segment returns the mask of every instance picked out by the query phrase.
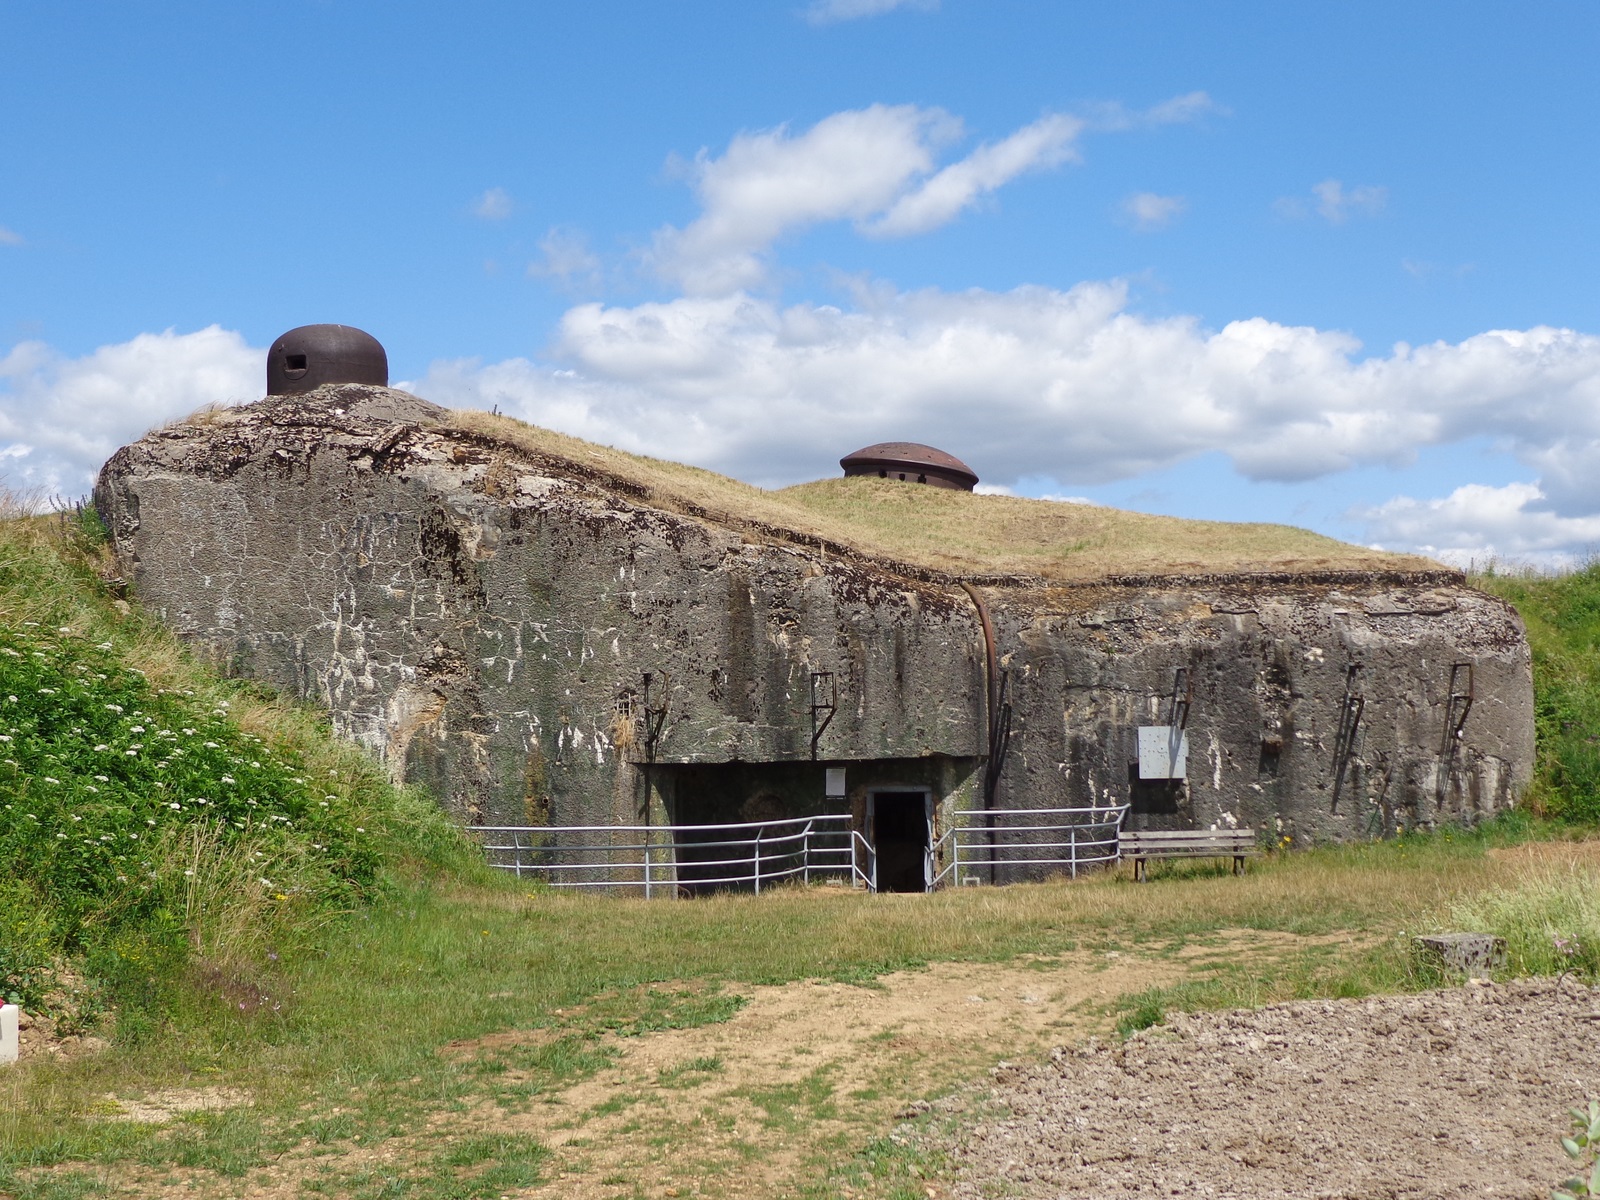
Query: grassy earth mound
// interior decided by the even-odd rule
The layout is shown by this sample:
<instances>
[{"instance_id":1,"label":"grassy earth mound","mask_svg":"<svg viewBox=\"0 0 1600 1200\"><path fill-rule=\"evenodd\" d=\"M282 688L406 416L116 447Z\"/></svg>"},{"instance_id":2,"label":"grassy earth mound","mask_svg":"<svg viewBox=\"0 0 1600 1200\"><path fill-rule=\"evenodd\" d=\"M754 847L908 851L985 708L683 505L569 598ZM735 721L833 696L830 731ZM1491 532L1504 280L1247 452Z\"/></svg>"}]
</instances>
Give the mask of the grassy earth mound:
<instances>
[{"instance_id":1,"label":"grassy earth mound","mask_svg":"<svg viewBox=\"0 0 1600 1200\"><path fill-rule=\"evenodd\" d=\"M384 864L409 860L468 861L459 837L427 800L395 790L364 755L334 742L322 718L243 685L227 683L187 657L168 635L111 595L103 534L92 511L46 517L12 516L0 523L0 993L26 1009L82 1022L106 1004L154 1015L157 996L187 972L227 981L277 960L276 946L297 943L328 918L363 904L384 889ZM270 993L255 985L222 988L242 1008L270 1003Z\"/></svg>"},{"instance_id":2,"label":"grassy earth mound","mask_svg":"<svg viewBox=\"0 0 1600 1200\"><path fill-rule=\"evenodd\" d=\"M1555 575L1490 570L1470 577L1472 585L1508 600L1516 607L1526 626L1533 661L1537 763L1528 802L1550 816L1589 826L1600 825L1600 560L1573 572Z\"/></svg>"},{"instance_id":3,"label":"grassy earth mound","mask_svg":"<svg viewBox=\"0 0 1600 1200\"><path fill-rule=\"evenodd\" d=\"M833 478L770 491L699 468L630 453L537 427L502 414L450 409L443 429L491 440L538 463L625 485L630 498L765 537L819 539L862 555L957 576L976 574L1023 577L1063 583L1090 581L1113 576L1309 574L1328 572L1444 572L1435 560L1371 549L1282 524L1190 520L1125 511L1109 507L915 486L868 477Z\"/></svg>"}]
</instances>

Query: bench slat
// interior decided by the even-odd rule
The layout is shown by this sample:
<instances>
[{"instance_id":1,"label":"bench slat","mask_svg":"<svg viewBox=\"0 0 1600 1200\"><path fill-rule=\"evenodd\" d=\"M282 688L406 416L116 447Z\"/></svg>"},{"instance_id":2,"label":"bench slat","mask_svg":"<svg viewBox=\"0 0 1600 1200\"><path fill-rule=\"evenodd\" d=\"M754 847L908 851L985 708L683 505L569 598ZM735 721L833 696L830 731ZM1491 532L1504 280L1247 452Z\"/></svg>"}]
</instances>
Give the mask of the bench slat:
<instances>
[{"instance_id":1,"label":"bench slat","mask_svg":"<svg viewBox=\"0 0 1600 1200\"><path fill-rule=\"evenodd\" d=\"M1125 847L1133 846L1144 847L1157 852L1169 850L1175 851L1198 846L1206 846L1254 848L1256 843L1254 837L1242 838L1220 838L1216 837L1181 839L1152 839L1136 836L1123 835L1119 840L1121 845Z\"/></svg>"},{"instance_id":2,"label":"bench slat","mask_svg":"<svg viewBox=\"0 0 1600 1200\"><path fill-rule=\"evenodd\" d=\"M1235 873L1242 873L1244 858L1259 853L1254 829L1236 830L1200 830L1122 831L1119 835L1119 852L1122 857L1134 859L1135 879L1142 882L1146 879L1146 862L1152 858L1207 857L1230 857L1234 859Z\"/></svg>"}]
</instances>

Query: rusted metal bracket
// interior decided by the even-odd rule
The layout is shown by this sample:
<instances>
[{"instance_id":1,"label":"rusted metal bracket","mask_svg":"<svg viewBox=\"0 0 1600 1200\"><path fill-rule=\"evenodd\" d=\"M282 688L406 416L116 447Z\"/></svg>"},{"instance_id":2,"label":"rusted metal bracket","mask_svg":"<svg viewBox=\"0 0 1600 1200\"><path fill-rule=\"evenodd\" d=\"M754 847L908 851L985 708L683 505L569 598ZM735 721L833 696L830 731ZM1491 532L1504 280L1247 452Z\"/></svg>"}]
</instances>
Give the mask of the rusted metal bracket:
<instances>
[{"instance_id":1,"label":"rusted metal bracket","mask_svg":"<svg viewBox=\"0 0 1600 1200\"><path fill-rule=\"evenodd\" d=\"M1186 666L1176 667L1168 724L1181 730L1186 727L1193 700L1193 684L1191 670Z\"/></svg>"},{"instance_id":2,"label":"rusted metal bracket","mask_svg":"<svg viewBox=\"0 0 1600 1200\"><path fill-rule=\"evenodd\" d=\"M671 689L670 675L664 671L658 676L651 672L644 672L642 678L643 683L641 701L647 762L653 763L670 705ZM660 707L653 707L651 703L651 689L658 677L660 681L660 691L663 697Z\"/></svg>"},{"instance_id":3,"label":"rusted metal bracket","mask_svg":"<svg viewBox=\"0 0 1600 1200\"><path fill-rule=\"evenodd\" d=\"M1452 754L1461 737L1475 698L1474 664L1470 662L1459 662L1452 665L1445 718L1444 740L1440 750L1442 754Z\"/></svg>"},{"instance_id":4,"label":"rusted metal bracket","mask_svg":"<svg viewBox=\"0 0 1600 1200\"><path fill-rule=\"evenodd\" d=\"M1440 751L1441 769L1437 772L1436 805L1442 809L1448 798L1455 776L1456 758L1463 731L1475 699L1474 663L1468 662L1456 662L1451 667Z\"/></svg>"},{"instance_id":5,"label":"rusted metal bracket","mask_svg":"<svg viewBox=\"0 0 1600 1200\"><path fill-rule=\"evenodd\" d=\"M1349 762L1354 752L1357 731L1364 711L1365 695L1357 689L1358 678L1362 669L1362 663L1348 663L1344 697L1341 705L1339 726L1337 731L1334 751L1335 765L1335 778L1332 793L1331 812L1336 812Z\"/></svg>"},{"instance_id":6,"label":"rusted metal bracket","mask_svg":"<svg viewBox=\"0 0 1600 1200\"><path fill-rule=\"evenodd\" d=\"M810 675L810 704L811 726L810 754L813 761L817 759L819 741L831 722L837 710L838 697L837 680L833 671L812 671Z\"/></svg>"},{"instance_id":7,"label":"rusted metal bracket","mask_svg":"<svg viewBox=\"0 0 1600 1200\"><path fill-rule=\"evenodd\" d=\"M662 672L658 675L645 671L642 675L642 685L640 703L642 711L644 740L646 760L644 768L644 825L650 825L650 802L652 769L655 763L657 746L662 736L671 701L671 682L669 673ZM662 700L658 708L651 705L651 690L658 677Z\"/></svg>"}]
</instances>

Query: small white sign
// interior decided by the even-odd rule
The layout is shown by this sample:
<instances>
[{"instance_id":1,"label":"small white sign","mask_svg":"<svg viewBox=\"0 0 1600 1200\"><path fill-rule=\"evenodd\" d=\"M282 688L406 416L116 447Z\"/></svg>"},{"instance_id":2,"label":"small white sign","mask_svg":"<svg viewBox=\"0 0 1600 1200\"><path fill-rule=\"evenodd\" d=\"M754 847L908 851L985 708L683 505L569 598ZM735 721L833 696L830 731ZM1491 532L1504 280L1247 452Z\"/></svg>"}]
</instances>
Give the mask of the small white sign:
<instances>
[{"instance_id":1,"label":"small white sign","mask_svg":"<svg viewBox=\"0 0 1600 1200\"><path fill-rule=\"evenodd\" d=\"M1141 779L1186 779L1187 736L1179 726L1151 726L1138 728L1139 767Z\"/></svg>"},{"instance_id":2,"label":"small white sign","mask_svg":"<svg viewBox=\"0 0 1600 1200\"><path fill-rule=\"evenodd\" d=\"M830 798L842 798L846 796L846 785L845 778L846 772L844 768L825 768L825 797Z\"/></svg>"},{"instance_id":3,"label":"small white sign","mask_svg":"<svg viewBox=\"0 0 1600 1200\"><path fill-rule=\"evenodd\" d=\"M0 1065L15 1063L19 1057L19 1010L16 1005L6 1004L0 1007Z\"/></svg>"}]
</instances>

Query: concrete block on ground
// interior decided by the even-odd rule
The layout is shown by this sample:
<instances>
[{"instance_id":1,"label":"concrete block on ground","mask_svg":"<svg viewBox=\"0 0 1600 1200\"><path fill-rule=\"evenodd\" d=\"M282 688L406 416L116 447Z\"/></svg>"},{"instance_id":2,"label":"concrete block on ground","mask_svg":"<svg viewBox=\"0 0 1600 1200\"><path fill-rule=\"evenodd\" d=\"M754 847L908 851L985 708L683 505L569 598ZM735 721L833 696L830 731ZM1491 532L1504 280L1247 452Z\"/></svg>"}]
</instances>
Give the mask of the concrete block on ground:
<instances>
[{"instance_id":1,"label":"concrete block on ground","mask_svg":"<svg viewBox=\"0 0 1600 1200\"><path fill-rule=\"evenodd\" d=\"M1489 979L1494 970L1506 966L1506 944L1503 938L1487 934L1457 932L1414 937L1414 946L1420 960L1447 974L1462 975L1472 979Z\"/></svg>"},{"instance_id":2,"label":"concrete block on ground","mask_svg":"<svg viewBox=\"0 0 1600 1200\"><path fill-rule=\"evenodd\" d=\"M18 1006L11 1004L0 1006L0 1066L16 1062L19 1056L19 1022L20 1012Z\"/></svg>"}]
</instances>

